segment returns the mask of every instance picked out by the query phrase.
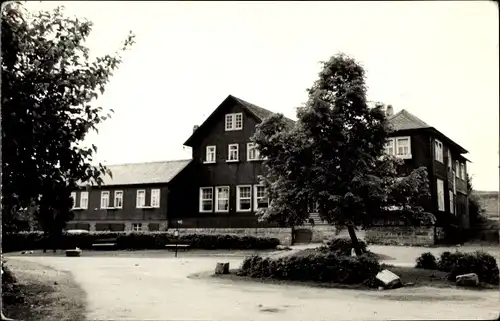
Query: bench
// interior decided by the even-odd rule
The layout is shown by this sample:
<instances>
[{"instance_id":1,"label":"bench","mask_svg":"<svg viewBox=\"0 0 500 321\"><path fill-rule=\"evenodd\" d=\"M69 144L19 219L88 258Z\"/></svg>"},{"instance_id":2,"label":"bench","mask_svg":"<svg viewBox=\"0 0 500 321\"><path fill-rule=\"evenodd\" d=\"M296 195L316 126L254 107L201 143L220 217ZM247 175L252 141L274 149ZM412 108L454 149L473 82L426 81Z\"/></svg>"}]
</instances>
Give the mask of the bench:
<instances>
[{"instance_id":1,"label":"bench","mask_svg":"<svg viewBox=\"0 0 500 321\"><path fill-rule=\"evenodd\" d=\"M175 243L173 244L167 244L164 246L168 249L173 249L175 250L177 246L178 251L180 249L187 250L191 245L187 243L181 243L175 244Z\"/></svg>"},{"instance_id":2,"label":"bench","mask_svg":"<svg viewBox=\"0 0 500 321\"><path fill-rule=\"evenodd\" d=\"M99 248L108 248L116 246L116 244L117 238L106 238L104 239L97 239L92 245L92 247Z\"/></svg>"}]
</instances>

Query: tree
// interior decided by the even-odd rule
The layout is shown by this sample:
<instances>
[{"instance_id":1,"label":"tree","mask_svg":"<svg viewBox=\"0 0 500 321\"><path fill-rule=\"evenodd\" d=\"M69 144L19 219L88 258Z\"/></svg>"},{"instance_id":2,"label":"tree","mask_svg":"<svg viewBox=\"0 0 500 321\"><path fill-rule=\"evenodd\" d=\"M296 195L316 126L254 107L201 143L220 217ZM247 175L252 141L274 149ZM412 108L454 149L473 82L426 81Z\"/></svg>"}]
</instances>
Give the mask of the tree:
<instances>
[{"instance_id":1,"label":"tree","mask_svg":"<svg viewBox=\"0 0 500 321\"><path fill-rule=\"evenodd\" d=\"M111 116L99 106L95 106L95 101L104 91L106 85L121 62L123 52L133 44L133 35L129 34L120 50L111 55L90 59L89 50L84 44L92 29L92 23L84 19L64 16L62 6L52 11L28 12L18 1L2 5L2 85L2 138L3 228L7 232L16 230L16 217L23 212L35 216L45 232L58 233L72 217L70 192L80 183L98 184L102 183L102 175L111 175L110 171L100 163L96 166L91 163L98 147L84 148L80 144L91 129L97 131L97 126Z\"/></svg>"},{"instance_id":2,"label":"tree","mask_svg":"<svg viewBox=\"0 0 500 321\"><path fill-rule=\"evenodd\" d=\"M399 219L413 223L433 221L434 217L424 212L421 202L429 197L427 173L425 166L405 175L402 171L402 160L384 155L384 147L390 132L382 103L370 108L367 102L364 70L356 61L340 53L324 63L318 79L308 91L309 98L305 106L297 110L298 121L292 126L284 121L283 115L277 114L266 119L258 126L253 139L265 160L266 173L260 179L269 192L269 207L257 212L261 220L276 221L290 226L302 224L309 218L308 207L311 201L317 202L319 216L330 224L347 228L357 255L361 254L355 230L357 226L367 227L377 218L396 213ZM387 211L392 207L397 207L398 211Z\"/></svg>"},{"instance_id":3,"label":"tree","mask_svg":"<svg viewBox=\"0 0 500 321\"><path fill-rule=\"evenodd\" d=\"M467 174L467 190L468 196L469 218L471 228L475 228L486 220L485 213L485 209L481 205L479 200L479 196L474 192L472 181L472 177Z\"/></svg>"}]
</instances>

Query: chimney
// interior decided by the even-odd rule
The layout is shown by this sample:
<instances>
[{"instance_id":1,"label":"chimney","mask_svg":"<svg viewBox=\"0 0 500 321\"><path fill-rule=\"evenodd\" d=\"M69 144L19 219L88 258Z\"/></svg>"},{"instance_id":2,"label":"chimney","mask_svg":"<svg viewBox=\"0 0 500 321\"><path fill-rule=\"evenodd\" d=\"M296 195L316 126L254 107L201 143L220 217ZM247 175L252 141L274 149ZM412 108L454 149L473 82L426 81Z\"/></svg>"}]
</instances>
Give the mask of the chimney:
<instances>
[{"instance_id":1,"label":"chimney","mask_svg":"<svg viewBox=\"0 0 500 321\"><path fill-rule=\"evenodd\" d=\"M393 107L392 105L388 105L386 111L386 116L388 117L393 115Z\"/></svg>"},{"instance_id":2,"label":"chimney","mask_svg":"<svg viewBox=\"0 0 500 321\"><path fill-rule=\"evenodd\" d=\"M193 132L194 132L200 127L198 125L194 125L193 128Z\"/></svg>"}]
</instances>

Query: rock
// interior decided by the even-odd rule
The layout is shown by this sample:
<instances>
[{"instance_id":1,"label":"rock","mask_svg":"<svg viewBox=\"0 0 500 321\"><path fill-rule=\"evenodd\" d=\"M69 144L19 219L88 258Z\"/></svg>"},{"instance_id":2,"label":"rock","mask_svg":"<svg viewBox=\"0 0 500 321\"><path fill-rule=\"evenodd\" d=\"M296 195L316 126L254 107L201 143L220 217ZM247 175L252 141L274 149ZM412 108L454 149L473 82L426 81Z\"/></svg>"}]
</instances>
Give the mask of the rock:
<instances>
[{"instance_id":1,"label":"rock","mask_svg":"<svg viewBox=\"0 0 500 321\"><path fill-rule=\"evenodd\" d=\"M225 274L229 274L229 263L218 263L216 264L215 273L216 275Z\"/></svg>"},{"instance_id":2,"label":"rock","mask_svg":"<svg viewBox=\"0 0 500 321\"><path fill-rule=\"evenodd\" d=\"M475 273L467 273L469 274L465 274L456 276L456 285L461 286L478 286L479 284L479 279L477 274Z\"/></svg>"},{"instance_id":3,"label":"rock","mask_svg":"<svg viewBox=\"0 0 500 321\"><path fill-rule=\"evenodd\" d=\"M81 255L81 250L79 249L76 249L72 250L66 250L65 253L67 257L80 257Z\"/></svg>"},{"instance_id":4,"label":"rock","mask_svg":"<svg viewBox=\"0 0 500 321\"><path fill-rule=\"evenodd\" d=\"M285 250L287 251L292 249L288 246L279 245L275 248L278 250Z\"/></svg>"},{"instance_id":5,"label":"rock","mask_svg":"<svg viewBox=\"0 0 500 321\"><path fill-rule=\"evenodd\" d=\"M386 269L384 269L376 275L376 279L383 283L384 287L387 289L393 289L399 287L403 286L402 285L401 279L397 275L390 271Z\"/></svg>"},{"instance_id":6,"label":"rock","mask_svg":"<svg viewBox=\"0 0 500 321\"><path fill-rule=\"evenodd\" d=\"M384 290L384 287L383 286L379 286L378 289L380 291Z\"/></svg>"},{"instance_id":7,"label":"rock","mask_svg":"<svg viewBox=\"0 0 500 321\"><path fill-rule=\"evenodd\" d=\"M21 254L26 254L26 251L22 251Z\"/></svg>"}]
</instances>

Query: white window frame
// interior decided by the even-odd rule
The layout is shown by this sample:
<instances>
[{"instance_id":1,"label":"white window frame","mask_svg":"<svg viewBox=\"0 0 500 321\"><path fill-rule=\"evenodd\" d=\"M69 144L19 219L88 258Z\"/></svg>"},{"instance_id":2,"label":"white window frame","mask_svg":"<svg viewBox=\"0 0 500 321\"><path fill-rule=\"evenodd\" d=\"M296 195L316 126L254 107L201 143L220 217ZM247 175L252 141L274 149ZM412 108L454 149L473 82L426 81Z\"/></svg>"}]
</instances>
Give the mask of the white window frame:
<instances>
[{"instance_id":1,"label":"white window frame","mask_svg":"<svg viewBox=\"0 0 500 321\"><path fill-rule=\"evenodd\" d=\"M161 190L159 189L151 189L150 202L150 206L154 208L160 208L160 200Z\"/></svg>"},{"instance_id":2,"label":"white window frame","mask_svg":"<svg viewBox=\"0 0 500 321\"><path fill-rule=\"evenodd\" d=\"M455 175L458 179L460 175L459 171L460 173L460 164L458 160L456 160L455 163Z\"/></svg>"},{"instance_id":3,"label":"white window frame","mask_svg":"<svg viewBox=\"0 0 500 321\"><path fill-rule=\"evenodd\" d=\"M144 189L139 189L141 190L137 190L136 195L136 208L144 208L146 207L145 202L146 204L146 190ZM140 197L141 192L143 195L143 197ZM141 203L140 201L142 200L142 204L139 203Z\"/></svg>"},{"instance_id":4,"label":"white window frame","mask_svg":"<svg viewBox=\"0 0 500 321\"><path fill-rule=\"evenodd\" d=\"M132 223L132 231L137 232L143 231L143 224L141 223Z\"/></svg>"},{"instance_id":5,"label":"white window frame","mask_svg":"<svg viewBox=\"0 0 500 321\"><path fill-rule=\"evenodd\" d=\"M230 206L230 187L228 186L216 186L215 191L215 212L220 213L225 213L229 212ZM227 205L228 203L227 210L223 210L219 209L219 201L222 200L227 200ZM219 189L227 189L227 199L220 199L219 196Z\"/></svg>"},{"instance_id":6,"label":"white window frame","mask_svg":"<svg viewBox=\"0 0 500 321\"><path fill-rule=\"evenodd\" d=\"M75 192L71 192L70 196L73 200L73 202L72 209L76 209L77 208L76 205L76 199L77 193Z\"/></svg>"},{"instance_id":7,"label":"white window frame","mask_svg":"<svg viewBox=\"0 0 500 321\"><path fill-rule=\"evenodd\" d=\"M101 195L100 206L101 209L105 209L110 208L110 192L108 191L101 191ZM107 200L107 204L105 204L104 200Z\"/></svg>"},{"instance_id":8,"label":"white window frame","mask_svg":"<svg viewBox=\"0 0 500 321\"><path fill-rule=\"evenodd\" d=\"M445 211L445 207L444 190L444 181L440 179L436 179L436 191L438 206L438 210L441 211Z\"/></svg>"},{"instance_id":9,"label":"white window frame","mask_svg":"<svg viewBox=\"0 0 500 321\"><path fill-rule=\"evenodd\" d=\"M394 156L396 151L395 146L395 139L393 138L388 138L384 146L384 150L385 154ZM390 148L392 148L392 153L391 153L387 150Z\"/></svg>"},{"instance_id":10,"label":"white window frame","mask_svg":"<svg viewBox=\"0 0 500 321\"><path fill-rule=\"evenodd\" d=\"M466 180L466 174L465 167L465 163L460 163L460 177L462 180Z\"/></svg>"},{"instance_id":11,"label":"white window frame","mask_svg":"<svg viewBox=\"0 0 500 321\"><path fill-rule=\"evenodd\" d=\"M81 192L80 195L80 208L84 209L88 209L89 197L89 193L87 192ZM82 201L85 200L85 202Z\"/></svg>"},{"instance_id":12,"label":"white window frame","mask_svg":"<svg viewBox=\"0 0 500 321\"><path fill-rule=\"evenodd\" d=\"M450 208L450 212L451 214L455 214L455 207L454 209L455 204L454 199L454 195L453 190L449 190L449 197L450 205L449 203Z\"/></svg>"},{"instance_id":13,"label":"white window frame","mask_svg":"<svg viewBox=\"0 0 500 321\"><path fill-rule=\"evenodd\" d=\"M265 187L265 186L258 184L260 185L254 185L254 210L256 211L261 208L267 208L269 205L269 200L268 196L260 197L258 195L258 187ZM259 199L263 199L261 198L267 198L268 200L268 205L265 207L259 207L258 204Z\"/></svg>"},{"instance_id":14,"label":"white window frame","mask_svg":"<svg viewBox=\"0 0 500 321\"><path fill-rule=\"evenodd\" d=\"M444 163L443 156L443 151L444 147L442 142L436 139L435 139L434 143L435 159L437 161Z\"/></svg>"},{"instance_id":15,"label":"white window frame","mask_svg":"<svg viewBox=\"0 0 500 321\"><path fill-rule=\"evenodd\" d=\"M453 162L450 149L448 147L447 151L448 163L448 167L450 171L452 171L453 163Z\"/></svg>"},{"instance_id":16,"label":"white window frame","mask_svg":"<svg viewBox=\"0 0 500 321\"><path fill-rule=\"evenodd\" d=\"M411 151L411 137L409 136L404 136L400 137L395 137L395 143L394 147L395 155L400 158L407 159L411 159L412 156ZM406 140L408 141L408 145L405 147L408 147L408 153L404 154L399 154L399 141L401 140Z\"/></svg>"},{"instance_id":17,"label":"white window frame","mask_svg":"<svg viewBox=\"0 0 500 321\"><path fill-rule=\"evenodd\" d=\"M250 185L238 185L237 188L237 198L236 196L237 202L237 211L240 212L251 212L252 210L252 186ZM248 188L250 193L248 197L242 197L241 194L241 189L244 188ZM248 200L249 202L249 209L242 209L241 206L241 201L244 200Z\"/></svg>"},{"instance_id":18,"label":"white window frame","mask_svg":"<svg viewBox=\"0 0 500 321\"><path fill-rule=\"evenodd\" d=\"M254 161L261 160L260 152L257 147L255 143L250 142L248 143L247 144L247 161ZM251 152L254 151L255 155L254 156L256 157L251 157Z\"/></svg>"},{"instance_id":19,"label":"white window frame","mask_svg":"<svg viewBox=\"0 0 500 321\"><path fill-rule=\"evenodd\" d=\"M210 146L206 146L206 151L204 164L208 164L216 163L216 146L214 145L208 145ZM213 155L213 159L211 160L210 161L209 155Z\"/></svg>"},{"instance_id":20,"label":"white window frame","mask_svg":"<svg viewBox=\"0 0 500 321\"><path fill-rule=\"evenodd\" d=\"M243 128L243 113L234 113L230 114L226 114L225 117L225 131L231 131L242 130Z\"/></svg>"},{"instance_id":21,"label":"white window frame","mask_svg":"<svg viewBox=\"0 0 500 321\"><path fill-rule=\"evenodd\" d=\"M118 190L114 192L114 202L113 204L115 208L123 209L123 192L122 190ZM118 207L118 200L120 201L120 205Z\"/></svg>"},{"instance_id":22,"label":"white window frame","mask_svg":"<svg viewBox=\"0 0 500 321\"><path fill-rule=\"evenodd\" d=\"M238 162L239 160L239 144L229 144L228 147L228 153L227 162ZM236 147L235 152L236 150L236 159L231 159L231 149L232 147Z\"/></svg>"},{"instance_id":23,"label":"white window frame","mask_svg":"<svg viewBox=\"0 0 500 321\"><path fill-rule=\"evenodd\" d=\"M213 212L215 207L214 206L214 188L212 187L200 187L199 192L199 211L200 213L204 213ZM211 210L203 210L203 201L209 201L210 199L211 205ZM211 197L209 200L208 198L206 199L203 198L203 191L206 190L210 190L211 192Z\"/></svg>"}]
</instances>

